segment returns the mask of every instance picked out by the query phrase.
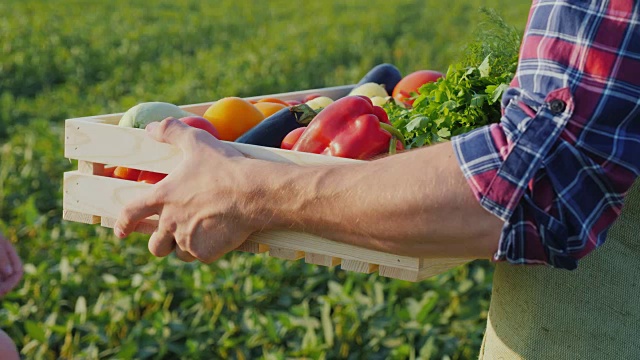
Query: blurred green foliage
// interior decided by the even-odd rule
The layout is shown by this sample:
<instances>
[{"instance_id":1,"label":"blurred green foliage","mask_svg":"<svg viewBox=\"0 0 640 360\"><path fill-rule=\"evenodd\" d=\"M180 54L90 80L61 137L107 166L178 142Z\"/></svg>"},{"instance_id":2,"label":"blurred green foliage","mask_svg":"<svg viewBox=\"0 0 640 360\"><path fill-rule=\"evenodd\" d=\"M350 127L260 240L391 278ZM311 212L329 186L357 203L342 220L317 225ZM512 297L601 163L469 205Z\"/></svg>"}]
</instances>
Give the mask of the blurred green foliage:
<instances>
[{"instance_id":1,"label":"blurred green foliage","mask_svg":"<svg viewBox=\"0 0 640 360\"><path fill-rule=\"evenodd\" d=\"M173 258L157 259L148 254L144 235L120 241L105 228L61 221L61 174L74 166L63 157L63 122L66 118L120 112L142 101L163 101L181 104L205 102L226 96L250 96L354 83L374 65L390 61L406 73L421 69L446 70L476 32L480 5L490 6L520 30L524 28L529 4L504 0L426 1L230 1L163 0L155 1L6 0L0 3L0 229L17 247L27 270L21 286L1 301L0 326L11 335L26 359L210 359L214 358L267 359L303 358L314 359L471 359L477 356L491 290L491 265L479 261L418 284L234 252L213 265L184 264Z\"/></svg>"}]
</instances>

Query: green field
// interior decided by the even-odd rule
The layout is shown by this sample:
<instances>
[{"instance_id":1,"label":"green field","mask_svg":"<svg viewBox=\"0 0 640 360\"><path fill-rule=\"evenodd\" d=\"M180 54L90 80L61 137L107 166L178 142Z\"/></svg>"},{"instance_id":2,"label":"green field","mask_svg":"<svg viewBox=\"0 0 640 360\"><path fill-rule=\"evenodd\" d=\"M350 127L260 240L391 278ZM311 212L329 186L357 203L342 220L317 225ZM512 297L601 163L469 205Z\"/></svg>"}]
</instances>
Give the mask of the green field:
<instances>
[{"instance_id":1,"label":"green field","mask_svg":"<svg viewBox=\"0 0 640 360\"><path fill-rule=\"evenodd\" d=\"M528 3L499 0L432 1L385 0L320 2L219 0L209 2L190 0L133 1L7 0L0 2L0 230L17 245L27 271L21 285L1 301L0 326L16 341L25 359L208 359L227 358L250 359L474 359L477 355L490 298L492 266L480 261L420 283L412 283L235 252L212 265L185 264L172 257L157 260L148 253L144 235L120 241L107 229L61 221L61 178L74 164L63 157L63 123L65 118L119 112L143 101L163 101L181 104L206 102L227 96L250 96L355 83L375 64L390 61L406 73L421 69L446 70L482 25L479 10L482 5L496 9L509 23L522 30L527 17Z\"/></svg>"}]
</instances>

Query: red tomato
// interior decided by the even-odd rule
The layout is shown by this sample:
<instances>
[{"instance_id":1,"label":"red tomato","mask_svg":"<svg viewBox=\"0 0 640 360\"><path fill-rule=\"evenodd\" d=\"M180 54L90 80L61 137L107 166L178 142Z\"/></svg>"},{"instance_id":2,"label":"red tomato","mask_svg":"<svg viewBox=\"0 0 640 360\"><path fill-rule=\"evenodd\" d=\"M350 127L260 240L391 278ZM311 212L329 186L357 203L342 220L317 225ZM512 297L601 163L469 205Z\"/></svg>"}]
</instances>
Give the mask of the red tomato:
<instances>
[{"instance_id":1,"label":"red tomato","mask_svg":"<svg viewBox=\"0 0 640 360\"><path fill-rule=\"evenodd\" d=\"M165 178L168 175L164 174L155 172L147 171L141 171L137 180L139 182L141 182L151 184L155 184Z\"/></svg>"},{"instance_id":2,"label":"red tomato","mask_svg":"<svg viewBox=\"0 0 640 360\"><path fill-rule=\"evenodd\" d=\"M114 172L116 168L117 167L105 167L104 169L103 176L108 177L114 177Z\"/></svg>"},{"instance_id":3,"label":"red tomato","mask_svg":"<svg viewBox=\"0 0 640 360\"><path fill-rule=\"evenodd\" d=\"M125 167L119 166L114 169L113 177L116 178L134 181L138 181L137 180L140 174L140 170Z\"/></svg>"},{"instance_id":4,"label":"red tomato","mask_svg":"<svg viewBox=\"0 0 640 360\"><path fill-rule=\"evenodd\" d=\"M444 77L444 74L431 70L420 70L409 74L404 77L398 82L393 91L392 97L398 101L408 106L412 106L414 99L412 99L413 93L418 93L419 88L426 83L437 81L439 78Z\"/></svg>"},{"instance_id":5,"label":"red tomato","mask_svg":"<svg viewBox=\"0 0 640 360\"><path fill-rule=\"evenodd\" d=\"M294 145L302 134L306 128L307 127L301 127L293 130L286 135L281 144L281 149L291 150Z\"/></svg>"},{"instance_id":6,"label":"red tomato","mask_svg":"<svg viewBox=\"0 0 640 360\"><path fill-rule=\"evenodd\" d=\"M303 98L302 103L305 103L311 100L323 96L319 94L309 94Z\"/></svg>"},{"instance_id":7,"label":"red tomato","mask_svg":"<svg viewBox=\"0 0 640 360\"><path fill-rule=\"evenodd\" d=\"M202 117L196 116L190 116L188 117L184 117L179 120L190 126L207 131L209 133L214 137L219 138L219 134L217 130L213 124L206 119Z\"/></svg>"}]
</instances>

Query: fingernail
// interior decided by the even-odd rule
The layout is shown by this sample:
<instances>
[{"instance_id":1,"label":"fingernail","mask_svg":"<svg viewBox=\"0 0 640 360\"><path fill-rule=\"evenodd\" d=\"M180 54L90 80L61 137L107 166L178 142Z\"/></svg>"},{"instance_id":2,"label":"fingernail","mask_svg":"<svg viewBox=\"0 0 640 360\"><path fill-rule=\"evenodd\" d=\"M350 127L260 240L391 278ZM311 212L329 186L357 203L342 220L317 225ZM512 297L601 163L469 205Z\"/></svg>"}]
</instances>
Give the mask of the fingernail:
<instances>
[{"instance_id":1,"label":"fingernail","mask_svg":"<svg viewBox=\"0 0 640 360\"><path fill-rule=\"evenodd\" d=\"M125 235L123 231L118 227L115 227L114 230L115 235L120 238L123 238Z\"/></svg>"},{"instance_id":2,"label":"fingernail","mask_svg":"<svg viewBox=\"0 0 640 360\"><path fill-rule=\"evenodd\" d=\"M9 275L13 274L13 269L11 265L9 264L5 264L7 265L4 265L3 269L5 273L5 275Z\"/></svg>"},{"instance_id":3,"label":"fingernail","mask_svg":"<svg viewBox=\"0 0 640 360\"><path fill-rule=\"evenodd\" d=\"M148 132L152 132L159 124L158 122L150 122L145 128Z\"/></svg>"}]
</instances>

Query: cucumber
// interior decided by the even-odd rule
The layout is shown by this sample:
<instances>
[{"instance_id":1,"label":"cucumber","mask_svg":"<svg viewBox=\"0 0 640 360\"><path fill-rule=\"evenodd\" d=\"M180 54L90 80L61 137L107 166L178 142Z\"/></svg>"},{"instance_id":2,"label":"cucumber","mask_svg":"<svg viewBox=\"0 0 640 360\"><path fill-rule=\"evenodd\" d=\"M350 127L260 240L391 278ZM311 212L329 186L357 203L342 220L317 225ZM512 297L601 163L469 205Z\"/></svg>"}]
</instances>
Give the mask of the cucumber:
<instances>
[{"instance_id":1,"label":"cucumber","mask_svg":"<svg viewBox=\"0 0 640 360\"><path fill-rule=\"evenodd\" d=\"M306 126L317 114L312 108L305 104L300 104L295 106L282 109L263 120L259 124L255 126L234 141L238 143L250 144L268 147L280 148L282 142L286 135L294 129Z\"/></svg>"},{"instance_id":2,"label":"cucumber","mask_svg":"<svg viewBox=\"0 0 640 360\"><path fill-rule=\"evenodd\" d=\"M402 78L402 75L398 68L391 64L387 63L383 63L376 66L371 69L356 85L356 87L368 83L372 82L378 84L384 85L385 90L387 91L388 95L392 95L393 90L397 84Z\"/></svg>"}]
</instances>

